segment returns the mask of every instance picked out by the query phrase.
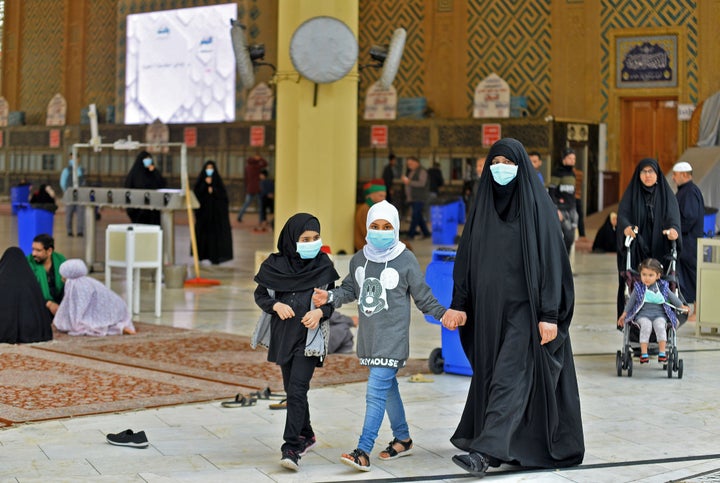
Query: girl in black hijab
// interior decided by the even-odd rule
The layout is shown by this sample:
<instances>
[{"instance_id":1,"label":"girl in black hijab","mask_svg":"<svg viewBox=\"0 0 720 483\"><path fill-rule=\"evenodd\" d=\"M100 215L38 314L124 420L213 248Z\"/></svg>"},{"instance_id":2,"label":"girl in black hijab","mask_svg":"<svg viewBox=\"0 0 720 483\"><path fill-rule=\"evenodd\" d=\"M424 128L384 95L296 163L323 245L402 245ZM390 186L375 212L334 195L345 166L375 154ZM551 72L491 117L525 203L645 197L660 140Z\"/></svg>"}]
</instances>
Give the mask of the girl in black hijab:
<instances>
[{"instance_id":1,"label":"girl in black hijab","mask_svg":"<svg viewBox=\"0 0 720 483\"><path fill-rule=\"evenodd\" d=\"M277 247L279 252L270 255L261 266L254 280L259 284L254 294L257 305L266 313L271 315L270 341L268 347L268 361L277 363L281 368L287 400L287 411L280 465L288 469L297 470L300 457L315 444L315 436L310 421L307 394L315 367L321 366L327 351L327 342L329 333L327 320L333 313L333 304L326 304L318 308L313 307L311 300L315 288L330 289L339 277L327 255L321 252L320 224L317 218L307 213L299 213L290 218L280 232ZM324 348L313 349L316 337L324 337Z\"/></svg>"},{"instance_id":2,"label":"girl in black hijab","mask_svg":"<svg viewBox=\"0 0 720 483\"><path fill-rule=\"evenodd\" d=\"M229 218L228 197L224 184L218 172L215 161L209 160L204 165L197 178L194 188L194 192L200 204L200 208L195 209L197 246L199 260L209 260L213 264L218 264L233 259L232 235Z\"/></svg>"},{"instance_id":3,"label":"girl in black hijab","mask_svg":"<svg viewBox=\"0 0 720 483\"><path fill-rule=\"evenodd\" d=\"M161 189L166 187L166 181L162 176L157 168L154 164L151 154L146 151L141 151L137 156L135 161L125 180L124 188L154 190ZM161 213L157 210L147 209L127 208L127 213L130 218L132 223L151 224L160 225ZM137 203L140 200L133 200Z\"/></svg>"},{"instance_id":4,"label":"girl in black hijab","mask_svg":"<svg viewBox=\"0 0 720 483\"><path fill-rule=\"evenodd\" d=\"M679 236L681 226L679 208L676 197L662 173L657 160L650 158L645 158L638 163L632 178L620 202L618 210L617 241L618 250L617 263L620 274L617 301L617 313L618 319L625 305L624 296L625 280L621 273L625 271L627 251L624 246L625 236L631 236L634 240L630 248L631 261L635 268L645 258L654 258L666 265L671 249L671 241L675 239L679 253L682 248Z\"/></svg>"},{"instance_id":5,"label":"girl in black hijab","mask_svg":"<svg viewBox=\"0 0 720 483\"><path fill-rule=\"evenodd\" d=\"M0 343L28 343L52 340L51 316L45 305L38 281L32 271L24 254L19 247L9 247L0 259Z\"/></svg>"},{"instance_id":6,"label":"girl in black hijab","mask_svg":"<svg viewBox=\"0 0 720 483\"><path fill-rule=\"evenodd\" d=\"M505 138L495 143L488 154L476 197L460 241L454 267L454 290L451 308L467 312L467 322L459 328L461 343L474 372L462 418L450 442L468 453L452 458L460 467L477 476L482 476L488 467L508 463L531 467L555 468L581 464L584 453L584 444L577 383L568 329L574 309L573 279L556 208L541 183L521 143L513 139Z\"/></svg>"}]
</instances>

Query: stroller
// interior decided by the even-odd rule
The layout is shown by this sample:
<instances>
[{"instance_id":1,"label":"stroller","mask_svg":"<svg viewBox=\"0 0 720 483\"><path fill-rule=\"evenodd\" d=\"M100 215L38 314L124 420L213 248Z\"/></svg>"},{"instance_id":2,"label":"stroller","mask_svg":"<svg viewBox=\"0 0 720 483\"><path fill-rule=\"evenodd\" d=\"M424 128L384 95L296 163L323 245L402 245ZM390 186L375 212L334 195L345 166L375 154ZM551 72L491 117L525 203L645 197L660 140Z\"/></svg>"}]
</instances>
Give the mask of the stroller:
<instances>
[{"instance_id":1,"label":"stroller","mask_svg":"<svg viewBox=\"0 0 720 483\"><path fill-rule=\"evenodd\" d=\"M639 328L634 322L627 322L622 329L623 335L623 344L622 349L616 352L616 362L617 376L621 378L623 371L627 371L627 376L632 378L633 370L633 357L640 357ZM674 308L678 321L677 328L668 322L666 326L667 335L666 352L668 358L662 369L667 371L667 377L671 379L674 371L680 380L683 375L683 360L678 358L677 341L677 329L682 325L687 321L687 312L678 307ZM631 247L634 239L628 236L625 240L626 260L625 271L621 274L625 280L625 301L629 298L634 282L640 280L639 273L632 268ZM685 304L685 300L680 291L677 276L677 249L676 242L672 241L669 267L662 278L668 282L671 291ZM653 331L648 348L648 354L658 354L658 346L656 337Z\"/></svg>"}]
</instances>

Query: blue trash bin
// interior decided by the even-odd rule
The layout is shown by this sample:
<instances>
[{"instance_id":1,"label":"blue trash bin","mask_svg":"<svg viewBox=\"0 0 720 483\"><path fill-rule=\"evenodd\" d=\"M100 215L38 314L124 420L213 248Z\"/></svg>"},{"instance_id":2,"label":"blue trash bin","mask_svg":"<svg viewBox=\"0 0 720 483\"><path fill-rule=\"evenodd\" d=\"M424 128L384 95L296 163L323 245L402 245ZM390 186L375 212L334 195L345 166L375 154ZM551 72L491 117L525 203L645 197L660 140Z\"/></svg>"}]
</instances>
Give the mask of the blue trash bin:
<instances>
[{"instance_id":1,"label":"blue trash bin","mask_svg":"<svg viewBox=\"0 0 720 483\"><path fill-rule=\"evenodd\" d=\"M443 370L448 373L471 376L472 370L461 344L458 330L451 331L441 326L441 337L442 347L432 351L428 362L430 369L433 373L439 373ZM441 248L433 251L432 259L427 268L425 278L434 295L441 305L448 307L452 301L453 281L453 270L456 251L450 248ZM428 322L441 325L440 321L429 315L424 315Z\"/></svg>"},{"instance_id":2,"label":"blue trash bin","mask_svg":"<svg viewBox=\"0 0 720 483\"><path fill-rule=\"evenodd\" d=\"M43 209L32 208L28 203L18 205L18 245L26 255L30 255L32 251L32 244L34 237L40 234L44 234L53 235L53 231L54 213Z\"/></svg>"},{"instance_id":3,"label":"blue trash bin","mask_svg":"<svg viewBox=\"0 0 720 483\"><path fill-rule=\"evenodd\" d=\"M430 212L432 231L432 242L436 245L453 245L457 236L458 225L465 223L465 205L461 198L455 198L453 199L439 199L431 202Z\"/></svg>"},{"instance_id":4,"label":"blue trash bin","mask_svg":"<svg viewBox=\"0 0 720 483\"><path fill-rule=\"evenodd\" d=\"M30 184L20 185L11 187L11 207L12 215L17 215L18 210L19 206L23 204L27 204L30 196Z\"/></svg>"},{"instance_id":5,"label":"blue trash bin","mask_svg":"<svg viewBox=\"0 0 720 483\"><path fill-rule=\"evenodd\" d=\"M716 232L716 217L719 209L712 207L704 207L704 236L708 238L713 238Z\"/></svg>"}]
</instances>

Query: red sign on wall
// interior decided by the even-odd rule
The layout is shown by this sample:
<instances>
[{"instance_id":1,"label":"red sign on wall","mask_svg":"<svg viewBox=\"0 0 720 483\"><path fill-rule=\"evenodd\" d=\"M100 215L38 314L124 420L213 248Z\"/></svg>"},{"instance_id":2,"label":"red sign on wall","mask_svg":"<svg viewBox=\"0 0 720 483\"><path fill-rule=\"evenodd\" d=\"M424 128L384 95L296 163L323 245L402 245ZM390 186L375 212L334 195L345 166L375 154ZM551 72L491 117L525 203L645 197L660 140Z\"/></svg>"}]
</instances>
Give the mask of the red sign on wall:
<instances>
[{"instance_id":1,"label":"red sign on wall","mask_svg":"<svg viewBox=\"0 0 720 483\"><path fill-rule=\"evenodd\" d=\"M193 148L197 146L197 127L185 127L183 133L184 142L189 148Z\"/></svg>"},{"instance_id":2,"label":"red sign on wall","mask_svg":"<svg viewBox=\"0 0 720 483\"><path fill-rule=\"evenodd\" d=\"M371 146L377 148L386 148L388 144L388 125L373 125L371 128Z\"/></svg>"},{"instance_id":3,"label":"red sign on wall","mask_svg":"<svg viewBox=\"0 0 720 483\"><path fill-rule=\"evenodd\" d=\"M265 126L251 126L250 131L250 145L253 147L263 147L265 144Z\"/></svg>"},{"instance_id":4,"label":"red sign on wall","mask_svg":"<svg viewBox=\"0 0 720 483\"><path fill-rule=\"evenodd\" d=\"M58 129L51 129L49 133L49 147L54 148L59 148L60 146L61 135L61 131Z\"/></svg>"},{"instance_id":5,"label":"red sign on wall","mask_svg":"<svg viewBox=\"0 0 720 483\"><path fill-rule=\"evenodd\" d=\"M486 147L492 146L496 142L501 139L501 124L482 124L482 146Z\"/></svg>"},{"instance_id":6,"label":"red sign on wall","mask_svg":"<svg viewBox=\"0 0 720 483\"><path fill-rule=\"evenodd\" d=\"M2 131L0 131L0 148L2 148L4 143L4 139L3 136L4 132Z\"/></svg>"}]
</instances>

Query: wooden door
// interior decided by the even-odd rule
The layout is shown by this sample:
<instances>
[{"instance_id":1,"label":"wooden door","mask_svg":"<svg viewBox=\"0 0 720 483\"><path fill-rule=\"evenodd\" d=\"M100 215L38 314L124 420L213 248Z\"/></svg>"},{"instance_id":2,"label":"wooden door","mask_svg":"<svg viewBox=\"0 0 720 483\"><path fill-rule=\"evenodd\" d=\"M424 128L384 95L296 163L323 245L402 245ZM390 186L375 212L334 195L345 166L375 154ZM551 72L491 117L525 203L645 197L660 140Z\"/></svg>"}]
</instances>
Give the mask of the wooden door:
<instances>
[{"instance_id":1,"label":"wooden door","mask_svg":"<svg viewBox=\"0 0 720 483\"><path fill-rule=\"evenodd\" d=\"M657 159L664 174L670 171L678 156L677 147L677 103L675 98L639 98L637 99L623 99L621 107L620 140L621 171L620 176L620 196L624 192L631 178L637 164L641 159L650 157Z\"/></svg>"}]
</instances>

